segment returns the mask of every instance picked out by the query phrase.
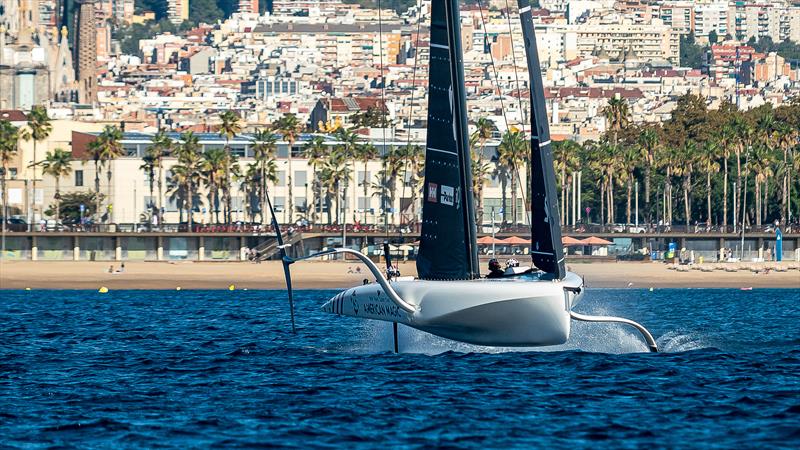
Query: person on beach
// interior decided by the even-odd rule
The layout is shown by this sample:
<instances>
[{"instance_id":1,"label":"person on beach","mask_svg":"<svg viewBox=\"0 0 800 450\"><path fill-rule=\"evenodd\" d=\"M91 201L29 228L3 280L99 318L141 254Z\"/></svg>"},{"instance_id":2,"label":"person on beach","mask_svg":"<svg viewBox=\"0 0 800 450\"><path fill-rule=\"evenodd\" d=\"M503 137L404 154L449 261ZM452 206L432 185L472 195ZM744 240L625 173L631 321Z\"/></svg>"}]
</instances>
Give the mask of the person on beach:
<instances>
[{"instance_id":1,"label":"person on beach","mask_svg":"<svg viewBox=\"0 0 800 450\"><path fill-rule=\"evenodd\" d=\"M108 273L114 273L114 268L113 264L109 266Z\"/></svg>"}]
</instances>

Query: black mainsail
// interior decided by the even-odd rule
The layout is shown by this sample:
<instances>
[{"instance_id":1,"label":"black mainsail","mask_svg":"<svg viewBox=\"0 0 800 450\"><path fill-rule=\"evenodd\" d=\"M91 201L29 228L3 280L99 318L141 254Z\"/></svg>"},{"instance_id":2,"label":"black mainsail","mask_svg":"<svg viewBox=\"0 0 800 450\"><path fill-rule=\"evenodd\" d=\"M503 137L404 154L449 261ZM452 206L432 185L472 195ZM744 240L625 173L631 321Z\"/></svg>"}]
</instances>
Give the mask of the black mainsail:
<instances>
[{"instance_id":1,"label":"black mainsail","mask_svg":"<svg viewBox=\"0 0 800 450\"><path fill-rule=\"evenodd\" d=\"M530 82L531 120L531 152L529 177L531 185L531 224L532 242L531 253L534 266L558 279L562 279L566 274L561 236L559 210L555 175L542 77L530 5L528 0L518 0L519 11L521 19Z\"/></svg>"},{"instance_id":2,"label":"black mainsail","mask_svg":"<svg viewBox=\"0 0 800 450\"><path fill-rule=\"evenodd\" d=\"M428 122L425 163L425 183L423 188L422 225L419 252L416 265L419 279L440 280L471 279L481 277L478 264L471 175L471 161L469 151L459 13L457 0L432 1L430 43Z\"/></svg>"}]
</instances>

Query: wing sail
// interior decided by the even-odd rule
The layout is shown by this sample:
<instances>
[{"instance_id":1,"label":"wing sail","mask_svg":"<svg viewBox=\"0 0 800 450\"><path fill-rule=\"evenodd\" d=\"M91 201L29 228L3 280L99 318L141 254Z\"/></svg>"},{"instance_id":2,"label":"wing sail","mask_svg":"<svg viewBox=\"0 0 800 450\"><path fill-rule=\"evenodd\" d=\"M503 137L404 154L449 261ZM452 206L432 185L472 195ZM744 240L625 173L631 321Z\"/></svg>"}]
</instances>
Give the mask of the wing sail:
<instances>
[{"instance_id":1,"label":"wing sail","mask_svg":"<svg viewBox=\"0 0 800 450\"><path fill-rule=\"evenodd\" d=\"M530 80L531 122L532 130L530 168L531 197L530 195L532 244L531 251L533 263L538 269L551 274L558 279L562 279L566 274L561 236L560 222L556 182L542 78L530 5L528 0L518 0L525 46L527 64Z\"/></svg>"},{"instance_id":2,"label":"wing sail","mask_svg":"<svg viewBox=\"0 0 800 450\"><path fill-rule=\"evenodd\" d=\"M422 279L472 279L480 276L477 258L476 231L473 204L470 158L467 131L463 67L458 4L457 0L432 1L429 76L428 125L425 164L425 180L422 199L422 227L419 252L417 263L418 276Z\"/></svg>"}]
</instances>

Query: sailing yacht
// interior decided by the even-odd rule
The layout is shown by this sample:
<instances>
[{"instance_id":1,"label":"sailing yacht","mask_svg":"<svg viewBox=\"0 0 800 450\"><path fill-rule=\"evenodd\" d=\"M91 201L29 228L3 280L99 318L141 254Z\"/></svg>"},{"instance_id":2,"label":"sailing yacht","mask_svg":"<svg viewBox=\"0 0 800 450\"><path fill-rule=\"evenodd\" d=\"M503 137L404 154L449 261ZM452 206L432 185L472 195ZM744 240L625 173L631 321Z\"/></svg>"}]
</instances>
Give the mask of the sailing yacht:
<instances>
[{"instance_id":1,"label":"sailing yacht","mask_svg":"<svg viewBox=\"0 0 800 450\"><path fill-rule=\"evenodd\" d=\"M418 278L387 279L376 265L360 252L344 248L328 250L293 260L282 252L291 305L292 301L289 265L300 260L336 253L352 253L366 264L377 282L346 289L325 303L322 310L330 313L395 323L395 350L397 346L397 323L453 340L487 346L545 346L563 344L569 337L571 320L623 322L641 330L652 351L656 350L655 340L640 324L621 318L585 316L572 311L586 291L580 276L565 269L555 177L543 87L530 6L527 0L518 1L530 81L532 132L530 162L531 257L533 266L509 271L508 276L486 278L481 276L478 260L471 174L458 0L433 0L431 14L428 121L420 246L416 262Z\"/></svg>"}]
</instances>

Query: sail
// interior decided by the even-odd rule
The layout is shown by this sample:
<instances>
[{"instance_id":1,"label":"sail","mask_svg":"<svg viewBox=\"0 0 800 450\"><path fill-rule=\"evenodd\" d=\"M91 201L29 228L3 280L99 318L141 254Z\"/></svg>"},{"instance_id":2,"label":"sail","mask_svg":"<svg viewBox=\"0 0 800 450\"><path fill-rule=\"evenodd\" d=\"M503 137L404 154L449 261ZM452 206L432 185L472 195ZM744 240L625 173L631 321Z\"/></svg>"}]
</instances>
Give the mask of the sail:
<instances>
[{"instance_id":1,"label":"sail","mask_svg":"<svg viewBox=\"0 0 800 450\"><path fill-rule=\"evenodd\" d=\"M476 231L474 216L470 158L467 131L463 67L459 17L457 0L432 1L429 75L428 124L425 163L425 176L422 200L422 225L417 266L418 276L422 279L472 279L480 276L477 258Z\"/></svg>"},{"instance_id":2,"label":"sail","mask_svg":"<svg viewBox=\"0 0 800 450\"><path fill-rule=\"evenodd\" d=\"M542 78L530 5L528 0L518 0L526 52L527 65L530 79L531 121L532 133L531 144L530 173L531 193L530 197L532 242L531 251L533 263L538 269L551 274L558 280L566 275L561 237L560 222L556 182Z\"/></svg>"}]
</instances>

